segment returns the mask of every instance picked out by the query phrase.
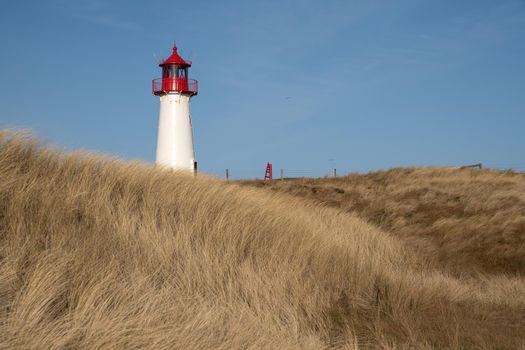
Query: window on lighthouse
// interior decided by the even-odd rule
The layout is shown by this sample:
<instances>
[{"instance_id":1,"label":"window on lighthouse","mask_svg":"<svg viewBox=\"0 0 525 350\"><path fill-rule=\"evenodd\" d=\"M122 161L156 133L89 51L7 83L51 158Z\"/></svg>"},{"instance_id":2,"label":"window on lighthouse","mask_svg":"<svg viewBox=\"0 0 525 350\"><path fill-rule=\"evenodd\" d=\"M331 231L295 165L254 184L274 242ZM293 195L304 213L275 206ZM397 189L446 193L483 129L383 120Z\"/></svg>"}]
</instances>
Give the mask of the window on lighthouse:
<instances>
[{"instance_id":1,"label":"window on lighthouse","mask_svg":"<svg viewBox=\"0 0 525 350\"><path fill-rule=\"evenodd\" d=\"M175 77L175 67L173 66L165 66L167 67L163 67L163 78L171 78Z\"/></svg>"},{"instance_id":2,"label":"window on lighthouse","mask_svg":"<svg viewBox=\"0 0 525 350\"><path fill-rule=\"evenodd\" d=\"M167 66L163 68L163 78L187 78L188 74L187 67L182 67L174 65L172 66Z\"/></svg>"},{"instance_id":3,"label":"window on lighthouse","mask_svg":"<svg viewBox=\"0 0 525 350\"><path fill-rule=\"evenodd\" d=\"M178 67L176 75L177 78L187 78L187 67Z\"/></svg>"}]
</instances>

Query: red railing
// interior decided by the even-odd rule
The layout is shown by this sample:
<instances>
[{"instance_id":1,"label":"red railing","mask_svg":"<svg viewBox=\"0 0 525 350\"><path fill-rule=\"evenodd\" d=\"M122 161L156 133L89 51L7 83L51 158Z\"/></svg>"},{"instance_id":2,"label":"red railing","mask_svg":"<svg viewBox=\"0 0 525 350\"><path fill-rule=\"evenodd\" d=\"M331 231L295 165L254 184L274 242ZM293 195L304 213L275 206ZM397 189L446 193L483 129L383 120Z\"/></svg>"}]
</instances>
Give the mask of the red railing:
<instances>
[{"instance_id":1,"label":"red railing","mask_svg":"<svg viewBox=\"0 0 525 350\"><path fill-rule=\"evenodd\" d=\"M193 79L181 78L159 78L152 81L152 90L153 94L158 95L169 92L176 92L187 93L193 95L197 95L198 91L198 81Z\"/></svg>"}]
</instances>

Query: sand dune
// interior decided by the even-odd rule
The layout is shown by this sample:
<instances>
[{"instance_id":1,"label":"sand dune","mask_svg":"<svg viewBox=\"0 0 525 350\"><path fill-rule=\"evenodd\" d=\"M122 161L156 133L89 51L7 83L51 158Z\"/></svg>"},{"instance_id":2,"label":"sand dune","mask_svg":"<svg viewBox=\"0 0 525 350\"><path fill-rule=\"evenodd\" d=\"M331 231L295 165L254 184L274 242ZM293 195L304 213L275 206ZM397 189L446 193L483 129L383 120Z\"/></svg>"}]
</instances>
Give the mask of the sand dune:
<instances>
[{"instance_id":1,"label":"sand dune","mask_svg":"<svg viewBox=\"0 0 525 350\"><path fill-rule=\"evenodd\" d=\"M4 132L0 135L0 348L9 349L310 349L442 348L515 349L525 344L525 282L519 274L456 275L440 268L396 235L367 222L363 217L305 199L198 176L194 177L154 168L148 165L126 162L78 153L63 154L42 146L27 136Z\"/></svg>"}]
</instances>

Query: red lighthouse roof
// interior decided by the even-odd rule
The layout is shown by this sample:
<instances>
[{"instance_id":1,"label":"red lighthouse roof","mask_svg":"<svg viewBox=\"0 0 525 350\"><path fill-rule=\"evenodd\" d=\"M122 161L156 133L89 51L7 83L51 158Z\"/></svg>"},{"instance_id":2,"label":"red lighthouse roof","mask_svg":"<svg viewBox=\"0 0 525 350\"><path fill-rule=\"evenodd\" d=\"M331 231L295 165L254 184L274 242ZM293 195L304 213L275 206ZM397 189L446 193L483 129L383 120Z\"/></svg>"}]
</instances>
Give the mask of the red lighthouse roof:
<instances>
[{"instance_id":1,"label":"red lighthouse roof","mask_svg":"<svg viewBox=\"0 0 525 350\"><path fill-rule=\"evenodd\" d=\"M189 61L185 61L182 57L181 58L177 52L177 48L175 43L174 42L173 50L172 54L165 60L159 64L159 66L174 65L185 66L189 67L191 66L191 62Z\"/></svg>"}]
</instances>

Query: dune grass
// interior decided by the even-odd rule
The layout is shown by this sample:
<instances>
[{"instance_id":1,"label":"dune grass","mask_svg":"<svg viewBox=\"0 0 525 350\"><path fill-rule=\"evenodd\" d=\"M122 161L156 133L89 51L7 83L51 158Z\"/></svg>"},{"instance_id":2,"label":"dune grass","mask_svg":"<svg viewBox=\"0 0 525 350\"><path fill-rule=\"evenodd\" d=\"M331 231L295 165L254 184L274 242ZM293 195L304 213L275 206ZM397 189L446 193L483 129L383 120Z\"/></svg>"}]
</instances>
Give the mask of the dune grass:
<instances>
[{"instance_id":1,"label":"dune grass","mask_svg":"<svg viewBox=\"0 0 525 350\"><path fill-rule=\"evenodd\" d=\"M27 136L4 131L0 136L0 348L7 349L348 349L514 349L524 345L525 283L520 276L486 276L482 278L459 278L436 269L401 240L344 211L290 196L223 182L202 176L194 177L149 166L79 153L63 154L42 146Z\"/></svg>"},{"instance_id":2,"label":"dune grass","mask_svg":"<svg viewBox=\"0 0 525 350\"><path fill-rule=\"evenodd\" d=\"M250 181L245 184L267 187L279 192L283 192L308 199L356 215L394 235L442 268L457 275L474 274L498 274L525 275L525 174L510 171L446 168L400 168L366 174L354 174L336 178L314 179L301 179L269 182Z\"/></svg>"}]
</instances>

